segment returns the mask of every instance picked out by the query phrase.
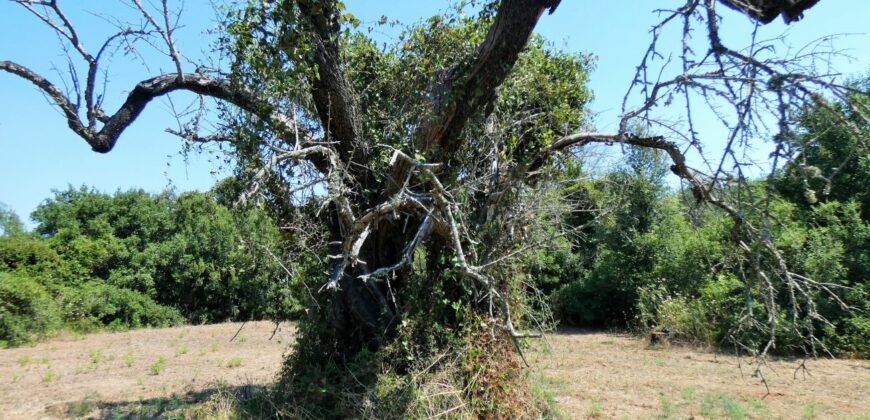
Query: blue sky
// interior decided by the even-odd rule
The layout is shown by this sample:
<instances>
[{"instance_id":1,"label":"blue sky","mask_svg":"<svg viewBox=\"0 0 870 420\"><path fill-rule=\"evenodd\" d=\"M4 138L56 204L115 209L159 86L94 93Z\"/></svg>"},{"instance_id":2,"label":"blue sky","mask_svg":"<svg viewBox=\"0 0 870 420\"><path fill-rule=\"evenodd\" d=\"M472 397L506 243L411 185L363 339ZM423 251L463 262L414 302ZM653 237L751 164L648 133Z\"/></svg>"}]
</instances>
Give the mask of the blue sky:
<instances>
[{"instance_id":1,"label":"blue sky","mask_svg":"<svg viewBox=\"0 0 870 420\"><path fill-rule=\"evenodd\" d=\"M92 152L86 143L71 132L62 117L31 84L5 73L0 73L0 199L25 219L53 190L85 184L106 192L137 187L156 193L171 185L179 190L208 189L218 179L226 175L211 155L190 154L186 159L180 155L181 142L163 130L176 125L166 98L153 102L131 128L126 131L113 151L104 155ZM683 2L672 0L564 0L554 15L544 16L536 31L564 50L595 53L597 64L590 83L596 97L592 107L597 113L596 124L599 130L613 130L624 92L647 45L650 26L656 22L655 7L672 7ZM836 47L847 51L855 60L837 60L837 69L843 73L857 76L870 70L870 40L867 23L870 18L870 0L825 0L811 10L803 21L789 27L778 21L762 28L761 35L769 38L786 32L786 42L797 47L831 33L851 34L837 39ZM0 4L0 60L12 60L41 72L57 83L61 80L52 72L53 66L64 67L65 63L54 34L19 7L8 1ZM405 22L413 22L430 16L447 7L447 3L429 0L385 1L345 0L348 10L364 22L375 22L382 15ZM214 25L211 2L206 0L186 0L182 18L183 26L176 35L180 51L194 62L208 55L210 36L204 32ZM106 108L113 111L134 83L162 71L172 71L170 61L143 47L142 52L149 66L121 57L111 66ZM60 2L77 26L87 46L100 42L112 29L100 18L81 8L83 4L104 15L130 16L130 8L115 0L102 0L98 2ZM738 46L753 28L746 18L724 11L724 40ZM192 101L192 96L181 94L171 97L176 107Z\"/></svg>"}]
</instances>

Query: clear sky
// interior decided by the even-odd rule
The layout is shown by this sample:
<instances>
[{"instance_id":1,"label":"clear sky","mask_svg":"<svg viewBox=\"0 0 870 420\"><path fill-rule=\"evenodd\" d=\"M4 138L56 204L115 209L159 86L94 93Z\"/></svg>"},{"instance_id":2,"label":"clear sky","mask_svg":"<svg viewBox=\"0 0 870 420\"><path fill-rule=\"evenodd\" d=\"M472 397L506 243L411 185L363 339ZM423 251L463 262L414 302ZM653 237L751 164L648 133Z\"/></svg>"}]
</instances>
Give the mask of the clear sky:
<instances>
[{"instance_id":1,"label":"clear sky","mask_svg":"<svg viewBox=\"0 0 870 420\"><path fill-rule=\"evenodd\" d=\"M181 141L163 131L177 125L170 112L171 103L165 99L154 101L120 140L112 152L104 155L92 152L86 143L67 128L64 119L32 85L12 75L0 72L0 199L25 219L53 190L85 184L106 192L137 187L153 192L172 186L180 190L207 189L226 174L209 155L190 154L187 159L180 155ZM596 98L591 108L598 113L596 124L599 130L613 130L624 92L647 45L650 26L657 21L653 8L680 5L682 0L564 0L553 15L543 17L536 31L566 50L595 53L598 64L590 79ZM772 37L787 31L786 41L796 48L831 33L850 34L836 40L836 47L847 51L855 60L839 60L836 64L839 71L856 77L870 70L870 37L867 33L870 19L870 0L824 0L811 10L803 21L788 28L779 20L762 28L761 37ZM66 65L55 35L20 7L8 1L0 3L0 60L12 60L41 72L56 83L61 82L52 69ZM141 52L148 66L123 56L110 67L106 109L112 112L136 82L162 71L172 71L170 61L144 47ZM131 16L132 10L117 0L60 1L92 50L113 30L104 20L89 11L105 16ZM207 56L211 38L205 31L215 25L210 0L186 0L182 18L183 26L176 35L180 51L193 62ZM430 0L382 1L345 0L348 10L364 22L375 22L381 15L411 23L431 15L448 6L446 2ZM747 19L730 12L723 12L725 41L738 46L753 28ZM193 99L181 93L172 97L174 106L183 106ZM388 40L390 34L378 36Z\"/></svg>"}]
</instances>

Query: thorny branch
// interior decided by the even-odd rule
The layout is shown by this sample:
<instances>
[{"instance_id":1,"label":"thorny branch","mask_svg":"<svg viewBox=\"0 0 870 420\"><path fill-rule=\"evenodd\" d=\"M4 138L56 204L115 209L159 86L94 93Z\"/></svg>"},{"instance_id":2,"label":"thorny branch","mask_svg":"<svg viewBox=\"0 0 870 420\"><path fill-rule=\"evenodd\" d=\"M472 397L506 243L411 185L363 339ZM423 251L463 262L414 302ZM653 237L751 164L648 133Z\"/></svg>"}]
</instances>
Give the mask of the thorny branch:
<instances>
[{"instance_id":1,"label":"thorny branch","mask_svg":"<svg viewBox=\"0 0 870 420\"><path fill-rule=\"evenodd\" d=\"M170 12L168 4L168 0L162 0L162 10L163 24L158 23L154 18L142 4L140 0L132 0L134 4L152 27L158 32L168 48L168 52L176 67L178 77L181 82L184 77L180 55L175 47L175 43L172 37L173 28L170 19Z\"/></svg>"},{"instance_id":2,"label":"thorny branch","mask_svg":"<svg viewBox=\"0 0 870 420\"><path fill-rule=\"evenodd\" d=\"M842 53L811 45L785 55L776 54L778 43L785 43L781 37L760 42L753 31L751 46L739 50L730 48L720 32L715 0L689 0L679 9L661 12L665 17L651 29L652 40L625 95L618 133L582 133L566 136L552 144L547 153L591 143L618 143L663 150L672 160L671 170L687 184L696 200L719 208L733 220L735 240L752 273L745 280L747 289L754 287L757 279L763 293L768 318L762 323L756 322L750 305L739 328L762 328L768 330L769 340L759 348L744 348L762 359L774 345L778 309L773 299L781 284L788 296L790 321L809 347L805 351L815 357L819 342L812 327L815 322L828 323L817 311L814 296L818 291L848 309L836 292L842 285L815 281L791 271L771 235L770 197L774 191L769 187L759 207L751 189L744 185L752 175L744 171L750 164L739 154L745 147L762 139L771 139L775 145L768 177L770 186L779 163L794 162L798 156L783 145L797 137L792 128L800 113L811 108L831 109L830 98L851 105L848 96L855 90L837 81L839 75L819 69L831 67L831 59ZM704 103L726 133L726 144L717 165L711 167L705 157L695 119L699 109L695 102ZM759 9L763 1L735 0L724 2L766 23L781 12L787 23L798 19L804 9L812 6L816 1L802 2L801 9ZM656 116L656 108L676 102L683 98L685 112L682 122L673 123ZM672 27L682 35L682 44L676 55L662 51L657 42L664 31ZM865 138L856 123L838 115L840 121L864 148ZM689 151L697 152L708 171L707 175L687 165ZM685 146L666 140L664 136L640 136L635 133L639 128L648 132L663 131L683 141ZM693 40L697 24L706 38L700 43ZM866 111L856 104L853 112L867 121ZM749 214L760 214L761 223L750 220ZM836 168L832 173L820 177L828 182L837 172ZM679 66L673 66L673 55L679 56ZM688 134L679 128L689 127Z\"/></svg>"}]
</instances>

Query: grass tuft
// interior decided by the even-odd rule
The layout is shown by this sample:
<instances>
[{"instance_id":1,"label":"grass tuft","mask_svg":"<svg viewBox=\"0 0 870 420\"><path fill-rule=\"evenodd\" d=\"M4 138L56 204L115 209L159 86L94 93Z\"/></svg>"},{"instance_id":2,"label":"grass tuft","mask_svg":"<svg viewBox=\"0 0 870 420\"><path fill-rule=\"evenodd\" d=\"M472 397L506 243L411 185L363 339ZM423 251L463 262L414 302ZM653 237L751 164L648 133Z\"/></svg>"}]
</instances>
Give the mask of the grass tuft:
<instances>
[{"instance_id":1,"label":"grass tuft","mask_svg":"<svg viewBox=\"0 0 870 420\"><path fill-rule=\"evenodd\" d=\"M132 350L125 353L122 358L126 367L132 367L134 363L134 359L133 355Z\"/></svg>"},{"instance_id":2,"label":"grass tuft","mask_svg":"<svg viewBox=\"0 0 870 420\"><path fill-rule=\"evenodd\" d=\"M166 357L160 356L155 362L148 367L148 371L150 375L154 375L155 376L160 374L165 368L166 362Z\"/></svg>"},{"instance_id":3,"label":"grass tuft","mask_svg":"<svg viewBox=\"0 0 870 420\"><path fill-rule=\"evenodd\" d=\"M102 351L100 350L90 350L89 353L89 358L95 370L98 367L101 362L102 358Z\"/></svg>"},{"instance_id":4,"label":"grass tuft","mask_svg":"<svg viewBox=\"0 0 870 420\"><path fill-rule=\"evenodd\" d=\"M46 383L50 383L57 379L58 375L50 366L47 371L43 374L42 381Z\"/></svg>"},{"instance_id":5,"label":"grass tuft","mask_svg":"<svg viewBox=\"0 0 870 420\"><path fill-rule=\"evenodd\" d=\"M722 404L726 417L731 420L740 420L745 419L746 415L743 408L740 403L731 398L727 396L723 395L721 399Z\"/></svg>"},{"instance_id":6,"label":"grass tuft","mask_svg":"<svg viewBox=\"0 0 870 420\"><path fill-rule=\"evenodd\" d=\"M28 355L23 355L18 357L16 361L19 366L24 367L31 363L31 357Z\"/></svg>"},{"instance_id":7,"label":"grass tuft","mask_svg":"<svg viewBox=\"0 0 870 420\"><path fill-rule=\"evenodd\" d=\"M593 397L592 399L590 408L588 414L589 418L597 418L602 417L604 413L603 404L601 398L597 397Z\"/></svg>"}]
</instances>

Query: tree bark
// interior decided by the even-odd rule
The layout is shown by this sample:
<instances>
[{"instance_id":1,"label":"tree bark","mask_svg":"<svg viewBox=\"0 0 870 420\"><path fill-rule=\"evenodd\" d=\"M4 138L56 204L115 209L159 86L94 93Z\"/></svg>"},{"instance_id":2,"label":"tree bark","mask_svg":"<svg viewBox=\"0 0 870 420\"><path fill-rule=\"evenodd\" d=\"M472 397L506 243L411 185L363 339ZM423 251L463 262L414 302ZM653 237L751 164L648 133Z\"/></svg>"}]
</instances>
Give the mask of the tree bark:
<instances>
[{"instance_id":1,"label":"tree bark","mask_svg":"<svg viewBox=\"0 0 870 420\"><path fill-rule=\"evenodd\" d=\"M784 21L788 24L800 20L803 16L804 12L815 5L820 0L719 0L724 4L729 7L739 11L762 23L767 24L772 22L778 16L782 15Z\"/></svg>"}]
</instances>

